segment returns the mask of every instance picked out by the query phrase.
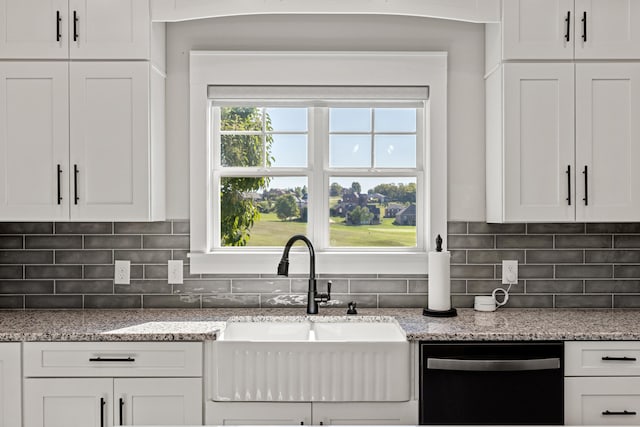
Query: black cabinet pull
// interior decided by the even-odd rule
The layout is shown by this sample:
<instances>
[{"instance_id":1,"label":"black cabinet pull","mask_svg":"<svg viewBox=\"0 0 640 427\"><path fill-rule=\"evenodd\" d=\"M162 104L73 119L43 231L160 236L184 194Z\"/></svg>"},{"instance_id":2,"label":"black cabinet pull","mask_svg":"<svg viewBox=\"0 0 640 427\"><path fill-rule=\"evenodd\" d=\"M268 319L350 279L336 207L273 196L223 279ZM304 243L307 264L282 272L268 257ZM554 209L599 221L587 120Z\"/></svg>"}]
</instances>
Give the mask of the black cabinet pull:
<instances>
[{"instance_id":1,"label":"black cabinet pull","mask_svg":"<svg viewBox=\"0 0 640 427\"><path fill-rule=\"evenodd\" d=\"M628 356L618 357L605 356L601 358L604 361L635 361L637 360L636 357L626 357Z\"/></svg>"},{"instance_id":2,"label":"black cabinet pull","mask_svg":"<svg viewBox=\"0 0 640 427\"><path fill-rule=\"evenodd\" d=\"M104 427L104 413L105 399L101 397L100 400L100 427Z\"/></svg>"},{"instance_id":3,"label":"black cabinet pull","mask_svg":"<svg viewBox=\"0 0 640 427\"><path fill-rule=\"evenodd\" d=\"M572 12L568 11L567 14L565 21L566 23L566 28L565 39L568 43L570 40L570 21L571 13Z\"/></svg>"},{"instance_id":4,"label":"black cabinet pull","mask_svg":"<svg viewBox=\"0 0 640 427\"><path fill-rule=\"evenodd\" d=\"M567 181L568 185L567 190L568 197L566 199L568 203L569 207L571 204L571 166L569 165L568 164L566 172L567 176Z\"/></svg>"},{"instance_id":5,"label":"black cabinet pull","mask_svg":"<svg viewBox=\"0 0 640 427\"><path fill-rule=\"evenodd\" d=\"M95 358L90 358L89 361L92 362L135 362L135 359L131 357L121 358L109 358L97 357Z\"/></svg>"},{"instance_id":6,"label":"black cabinet pull","mask_svg":"<svg viewBox=\"0 0 640 427\"><path fill-rule=\"evenodd\" d=\"M74 204L77 205L79 200L78 193L78 178L79 170L77 164L74 164Z\"/></svg>"},{"instance_id":7,"label":"black cabinet pull","mask_svg":"<svg viewBox=\"0 0 640 427\"><path fill-rule=\"evenodd\" d=\"M61 175L62 171L61 166L59 163L57 166L57 204L60 205L62 200L61 191Z\"/></svg>"},{"instance_id":8,"label":"black cabinet pull","mask_svg":"<svg viewBox=\"0 0 640 427\"><path fill-rule=\"evenodd\" d=\"M587 13L585 10L583 13L582 24L583 22L583 31L582 38L584 42L587 42Z\"/></svg>"},{"instance_id":9,"label":"black cabinet pull","mask_svg":"<svg viewBox=\"0 0 640 427\"><path fill-rule=\"evenodd\" d=\"M588 206L588 166L586 165L585 164L583 172L584 176L584 181L585 195L583 199L585 206Z\"/></svg>"},{"instance_id":10,"label":"black cabinet pull","mask_svg":"<svg viewBox=\"0 0 640 427\"><path fill-rule=\"evenodd\" d=\"M119 398L119 425L124 425L123 420L123 414L124 400L123 398Z\"/></svg>"},{"instance_id":11,"label":"black cabinet pull","mask_svg":"<svg viewBox=\"0 0 640 427\"><path fill-rule=\"evenodd\" d=\"M73 22L74 20L73 27L73 33L74 31L73 37L74 41L76 41L77 43L78 37L78 23L79 19L77 15L77 11L74 10L73 13Z\"/></svg>"},{"instance_id":12,"label":"black cabinet pull","mask_svg":"<svg viewBox=\"0 0 640 427\"><path fill-rule=\"evenodd\" d=\"M628 410L620 411L612 411L606 410L602 412L602 415L606 416L619 415L623 415L628 416L626 415L632 416L637 414L636 411L626 411Z\"/></svg>"},{"instance_id":13,"label":"black cabinet pull","mask_svg":"<svg viewBox=\"0 0 640 427\"><path fill-rule=\"evenodd\" d=\"M59 42L61 39L60 26L61 20L61 16L60 11L56 11L56 40Z\"/></svg>"}]
</instances>

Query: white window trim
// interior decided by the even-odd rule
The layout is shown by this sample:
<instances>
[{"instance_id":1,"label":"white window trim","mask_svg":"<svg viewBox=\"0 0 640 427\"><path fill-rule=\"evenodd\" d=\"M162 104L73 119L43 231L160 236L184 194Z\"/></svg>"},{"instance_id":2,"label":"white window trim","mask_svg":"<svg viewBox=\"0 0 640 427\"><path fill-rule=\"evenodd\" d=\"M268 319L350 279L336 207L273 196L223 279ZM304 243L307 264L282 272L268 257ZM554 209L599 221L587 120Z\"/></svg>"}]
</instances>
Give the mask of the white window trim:
<instances>
[{"instance_id":1,"label":"white window trim","mask_svg":"<svg viewBox=\"0 0 640 427\"><path fill-rule=\"evenodd\" d=\"M225 251L207 252L209 246L207 229L212 226L207 206L207 196L210 192L209 166L208 89L209 85L270 86L392 86L396 85L429 87L429 101L424 112L429 118L425 123L430 142L429 150L425 150L425 163L428 167L423 197L430 209L426 214L426 247L424 252L316 252L316 272L322 274L426 274L428 270L428 252L438 234L446 236L447 201L447 52L265 52L191 51L190 56L190 255L191 272L195 274L208 273L232 274L237 273L274 274L282 251L261 251L251 252ZM308 274L308 255L303 251L291 253L291 274Z\"/></svg>"}]
</instances>

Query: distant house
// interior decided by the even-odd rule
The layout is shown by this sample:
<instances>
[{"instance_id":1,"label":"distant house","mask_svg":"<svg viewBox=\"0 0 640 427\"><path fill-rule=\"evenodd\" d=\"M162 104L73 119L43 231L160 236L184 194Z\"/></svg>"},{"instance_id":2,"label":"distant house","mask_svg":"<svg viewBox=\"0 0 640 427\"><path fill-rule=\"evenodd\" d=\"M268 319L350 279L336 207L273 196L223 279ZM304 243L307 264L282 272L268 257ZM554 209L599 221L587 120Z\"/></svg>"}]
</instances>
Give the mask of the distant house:
<instances>
[{"instance_id":1,"label":"distant house","mask_svg":"<svg viewBox=\"0 0 640 427\"><path fill-rule=\"evenodd\" d=\"M411 204L396 214L395 224L400 225L405 225L416 226L416 204Z\"/></svg>"},{"instance_id":2,"label":"distant house","mask_svg":"<svg viewBox=\"0 0 640 427\"><path fill-rule=\"evenodd\" d=\"M385 212L384 217L387 218L393 218L401 211L406 208L406 206L401 204L394 203L390 203L385 209Z\"/></svg>"}]
</instances>

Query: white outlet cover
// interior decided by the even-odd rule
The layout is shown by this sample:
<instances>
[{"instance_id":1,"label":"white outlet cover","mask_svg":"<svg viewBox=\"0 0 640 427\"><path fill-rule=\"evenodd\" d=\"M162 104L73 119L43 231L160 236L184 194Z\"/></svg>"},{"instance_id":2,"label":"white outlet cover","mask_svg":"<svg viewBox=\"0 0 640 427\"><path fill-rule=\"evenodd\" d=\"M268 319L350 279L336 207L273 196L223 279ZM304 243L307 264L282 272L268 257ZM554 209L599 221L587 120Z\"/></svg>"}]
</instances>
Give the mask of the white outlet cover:
<instances>
[{"instance_id":1,"label":"white outlet cover","mask_svg":"<svg viewBox=\"0 0 640 427\"><path fill-rule=\"evenodd\" d=\"M116 260L114 268L114 284L126 285L130 285L130 266L131 262L128 260Z\"/></svg>"},{"instance_id":2,"label":"white outlet cover","mask_svg":"<svg viewBox=\"0 0 640 427\"><path fill-rule=\"evenodd\" d=\"M183 284L183 260L168 260L168 284Z\"/></svg>"},{"instance_id":3,"label":"white outlet cover","mask_svg":"<svg viewBox=\"0 0 640 427\"><path fill-rule=\"evenodd\" d=\"M518 260L502 260L502 284L516 284L518 281Z\"/></svg>"}]
</instances>

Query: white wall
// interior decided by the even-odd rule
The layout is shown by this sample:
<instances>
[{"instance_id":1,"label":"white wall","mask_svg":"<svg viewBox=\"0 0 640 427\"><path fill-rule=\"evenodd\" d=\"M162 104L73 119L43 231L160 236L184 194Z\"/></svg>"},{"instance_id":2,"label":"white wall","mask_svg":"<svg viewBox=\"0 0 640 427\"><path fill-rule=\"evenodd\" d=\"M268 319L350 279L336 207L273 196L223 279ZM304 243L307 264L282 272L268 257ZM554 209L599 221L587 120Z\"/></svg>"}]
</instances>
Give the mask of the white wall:
<instances>
[{"instance_id":1,"label":"white wall","mask_svg":"<svg viewBox=\"0 0 640 427\"><path fill-rule=\"evenodd\" d=\"M190 50L320 50L449 51L448 100L448 170L449 220L481 221L485 219L484 116L484 25L431 19L391 16L293 16L276 15L221 18L168 24L167 35L167 218L180 219L189 217L188 114L188 59Z\"/></svg>"}]
</instances>

